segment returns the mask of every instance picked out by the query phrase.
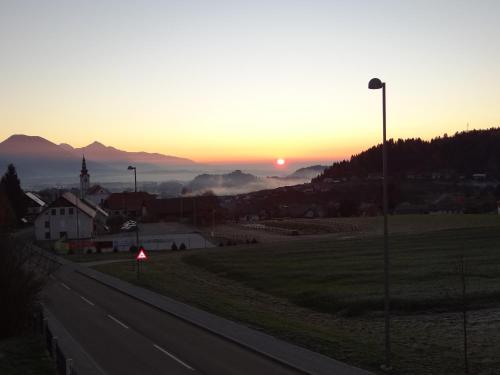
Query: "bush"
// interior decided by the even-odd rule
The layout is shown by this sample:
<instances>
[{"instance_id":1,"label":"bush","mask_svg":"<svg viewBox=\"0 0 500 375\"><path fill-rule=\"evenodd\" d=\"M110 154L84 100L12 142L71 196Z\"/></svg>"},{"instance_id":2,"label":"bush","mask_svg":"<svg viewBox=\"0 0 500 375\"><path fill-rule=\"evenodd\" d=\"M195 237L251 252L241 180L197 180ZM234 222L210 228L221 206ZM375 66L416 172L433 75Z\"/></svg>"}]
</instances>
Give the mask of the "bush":
<instances>
[{"instance_id":1,"label":"bush","mask_svg":"<svg viewBox=\"0 0 500 375\"><path fill-rule=\"evenodd\" d=\"M179 248L179 250L186 250L187 246L186 248L186 245L183 243L182 242Z\"/></svg>"},{"instance_id":2,"label":"bush","mask_svg":"<svg viewBox=\"0 0 500 375\"><path fill-rule=\"evenodd\" d=\"M171 250L175 251L179 249L178 248L175 242L174 241L171 247Z\"/></svg>"}]
</instances>

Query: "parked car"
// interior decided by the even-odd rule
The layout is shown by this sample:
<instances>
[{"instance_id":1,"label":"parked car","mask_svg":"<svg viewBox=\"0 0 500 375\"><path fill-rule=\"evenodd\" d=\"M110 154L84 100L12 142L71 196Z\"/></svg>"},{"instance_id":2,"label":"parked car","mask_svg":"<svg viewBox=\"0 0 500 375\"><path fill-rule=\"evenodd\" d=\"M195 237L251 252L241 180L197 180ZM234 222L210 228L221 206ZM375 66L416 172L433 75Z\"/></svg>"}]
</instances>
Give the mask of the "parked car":
<instances>
[{"instance_id":1,"label":"parked car","mask_svg":"<svg viewBox=\"0 0 500 375\"><path fill-rule=\"evenodd\" d=\"M137 228L137 224L136 222L132 220L128 220L122 225L120 229L123 231L135 231Z\"/></svg>"}]
</instances>

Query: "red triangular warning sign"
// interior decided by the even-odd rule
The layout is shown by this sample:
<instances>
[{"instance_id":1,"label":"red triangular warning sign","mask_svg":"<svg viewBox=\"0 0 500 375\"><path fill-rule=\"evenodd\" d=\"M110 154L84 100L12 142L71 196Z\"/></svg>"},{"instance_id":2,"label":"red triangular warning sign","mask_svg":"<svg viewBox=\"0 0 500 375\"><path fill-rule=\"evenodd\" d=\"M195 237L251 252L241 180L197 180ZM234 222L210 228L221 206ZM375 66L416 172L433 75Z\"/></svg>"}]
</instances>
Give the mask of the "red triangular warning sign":
<instances>
[{"instance_id":1,"label":"red triangular warning sign","mask_svg":"<svg viewBox=\"0 0 500 375\"><path fill-rule=\"evenodd\" d=\"M144 249L141 247L139 250L139 252L137 256L136 255L136 260L146 260L148 258L146 254Z\"/></svg>"}]
</instances>

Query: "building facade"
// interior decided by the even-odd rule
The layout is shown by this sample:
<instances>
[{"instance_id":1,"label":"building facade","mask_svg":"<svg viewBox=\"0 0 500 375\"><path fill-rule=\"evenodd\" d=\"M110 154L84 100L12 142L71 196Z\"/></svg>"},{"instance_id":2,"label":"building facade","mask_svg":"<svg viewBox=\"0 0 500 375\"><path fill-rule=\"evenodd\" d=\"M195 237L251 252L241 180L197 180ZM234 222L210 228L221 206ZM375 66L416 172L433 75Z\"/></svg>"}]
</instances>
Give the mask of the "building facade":
<instances>
[{"instance_id":1,"label":"building facade","mask_svg":"<svg viewBox=\"0 0 500 375\"><path fill-rule=\"evenodd\" d=\"M96 216L97 212L73 194L66 192L45 208L42 211L36 218L34 222L36 240L41 241L45 240L76 239L92 238L97 229Z\"/></svg>"}]
</instances>

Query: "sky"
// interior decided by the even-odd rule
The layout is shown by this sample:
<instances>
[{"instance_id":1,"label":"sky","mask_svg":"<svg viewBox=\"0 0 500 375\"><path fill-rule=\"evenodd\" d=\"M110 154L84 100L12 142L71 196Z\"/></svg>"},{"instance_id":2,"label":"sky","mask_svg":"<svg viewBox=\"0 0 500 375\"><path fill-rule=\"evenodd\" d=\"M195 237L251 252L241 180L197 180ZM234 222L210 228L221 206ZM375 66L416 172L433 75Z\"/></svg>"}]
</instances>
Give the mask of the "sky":
<instances>
[{"instance_id":1,"label":"sky","mask_svg":"<svg viewBox=\"0 0 500 375\"><path fill-rule=\"evenodd\" d=\"M426 139L465 130L500 126L500 0L382 1L256 0L250 1L84 0L43 1L1 0L0 7L0 140L14 134L40 135L56 143L66 142L78 148L96 140L125 150L157 152L186 157L202 162L265 161L280 157L290 160L335 160L348 157L381 141L381 92L367 89L368 80L377 76L387 84L388 138L420 137Z\"/></svg>"}]
</instances>

